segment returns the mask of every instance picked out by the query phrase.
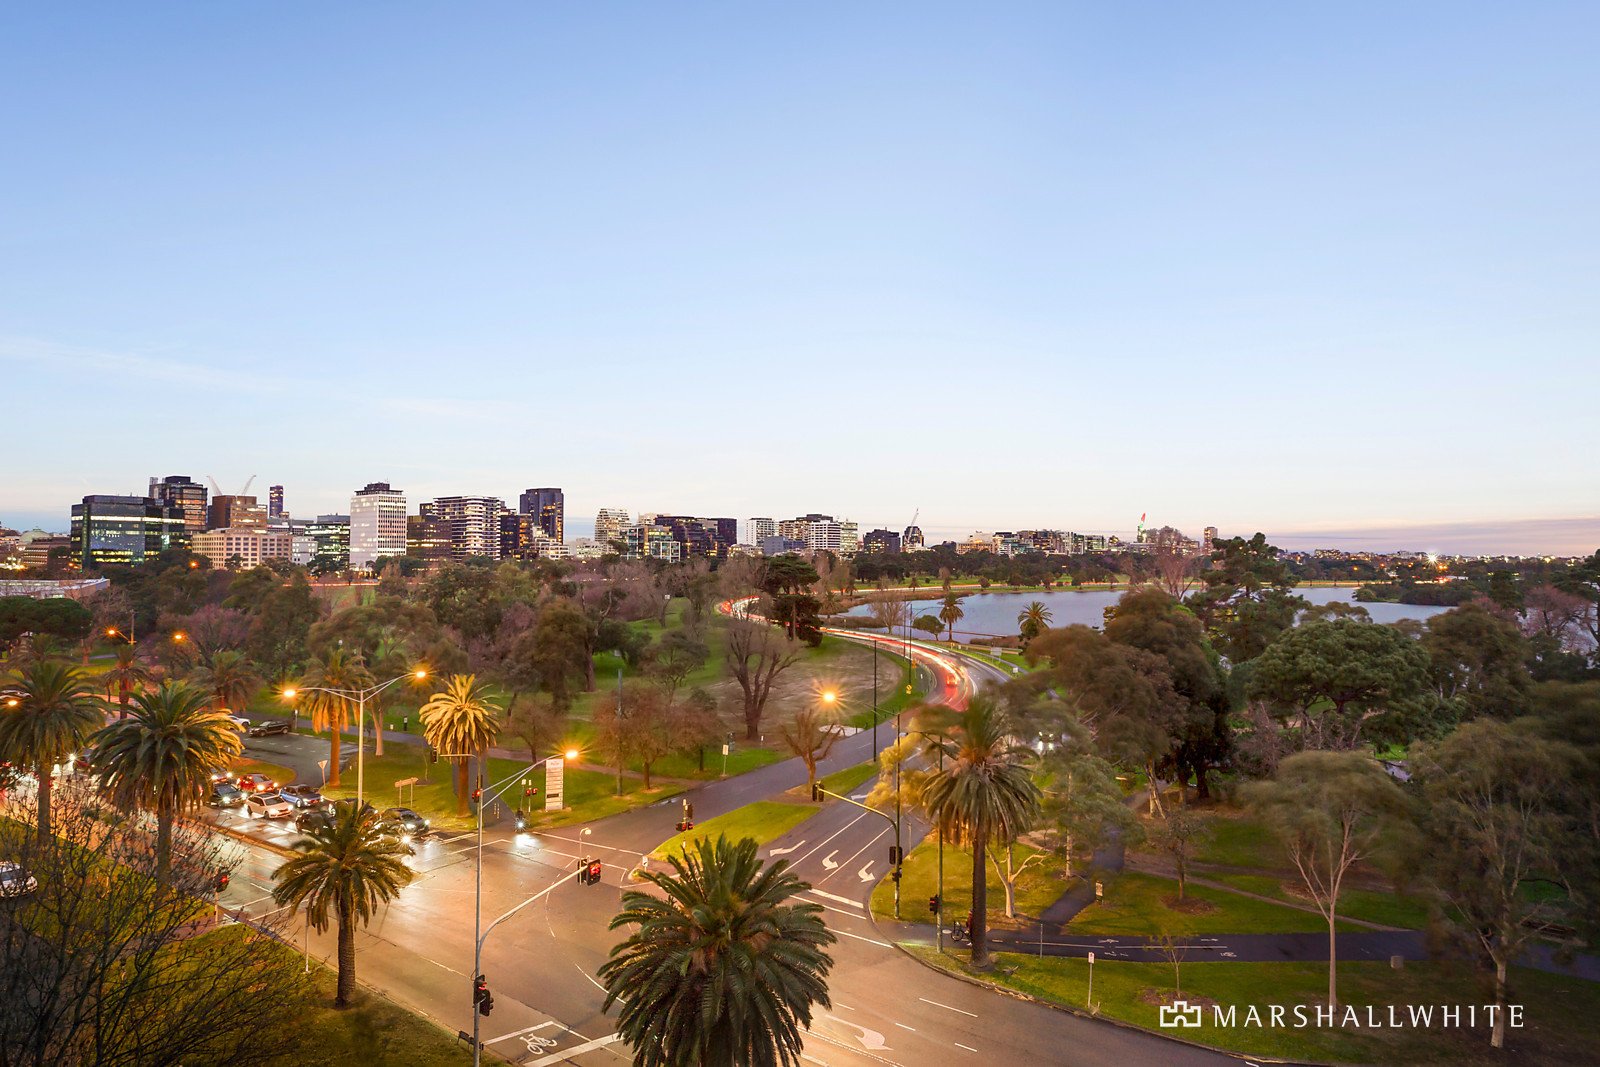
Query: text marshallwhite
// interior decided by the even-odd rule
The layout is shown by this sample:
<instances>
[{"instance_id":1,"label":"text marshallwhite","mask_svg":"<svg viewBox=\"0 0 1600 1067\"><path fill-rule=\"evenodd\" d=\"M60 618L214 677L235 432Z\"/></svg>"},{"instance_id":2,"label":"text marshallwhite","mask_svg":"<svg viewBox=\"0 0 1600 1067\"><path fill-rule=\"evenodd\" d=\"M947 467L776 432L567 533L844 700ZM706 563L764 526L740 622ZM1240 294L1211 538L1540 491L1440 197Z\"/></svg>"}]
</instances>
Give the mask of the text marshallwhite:
<instances>
[{"instance_id":1,"label":"text marshallwhite","mask_svg":"<svg viewBox=\"0 0 1600 1067\"><path fill-rule=\"evenodd\" d=\"M1332 1028L1403 1029L1461 1028L1494 1027L1502 1009L1497 1005L1395 1005L1331 1008L1325 1005L1226 1006L1213 1004L1211 1008L1211 1025L1220 1028ZM1202 1005L1179 1000L1160 1008L1159 1025L1164 1028L1196 1028L1206 1025ZM1513 1004L1504 1007L1506 1023L1515 1029L1523 1026L1523 1005Z\"/></svg>"}]
</instances>

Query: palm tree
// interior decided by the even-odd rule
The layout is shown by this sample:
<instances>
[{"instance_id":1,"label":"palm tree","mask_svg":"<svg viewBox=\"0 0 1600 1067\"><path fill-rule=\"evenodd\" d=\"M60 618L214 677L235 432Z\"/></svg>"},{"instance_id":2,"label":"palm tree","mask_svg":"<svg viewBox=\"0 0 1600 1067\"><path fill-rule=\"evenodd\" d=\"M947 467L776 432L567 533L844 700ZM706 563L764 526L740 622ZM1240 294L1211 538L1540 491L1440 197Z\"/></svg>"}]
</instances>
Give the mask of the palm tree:
<instances>
[{"instance_id":1,"label":"palm tree","mask_svg":"<svg viewBox=\"0 0 1600 1067\"><path fill-rule=\"evenodd\" d=\"M138 659L136 646L129 642L117 645L115 652L116 659L114 665L105 672L104 679L107 686L116 685L118 692L119 718L125 718L132 689L153 680L152 672Z\"/></svg>"},{"instance_id":2,"label":"palm tree","mask_svg":"<svg viewBox=\"0 0 1600 1067\"><path fill-rule=\"evenodd\" d=\"M450 675L444 691L434 694L418 713L426 741L436 752L454 754L458 816L467 815L467 754L476 754L481 758L496 738L500 729L497 713L502 710L500 704L480 685L473 674Z\"/></svg>"},{"instance_id":3,"label":"palm tree","mask_svg":"<svg viewBox=\"0 0 1600 1067\"><path fill-rule=\"evenodd\" d=\"M48 843L51 835L52 768L81 749L92 733L104 724L104 703L93 691L84 672L76 666L56 660L37 660L13 674L6 687L11 692L0 710L0 759L32 768L37 776L37 827L40 844Z\"/></svg>"},{"instance_id":4,"label":"palm tree","mask_svg":"<svg viewBox=\"0 0 1600 1067\"><path fill-rule=\"evenodd\" d=\"M1046 628L1053 617L1052 613L1042 602L1032 601L1017 617L1024 645L1036 637Z\"/></svg>"},{"instance_id":5,"label":"palm tree","mask_svg":"<svg viewBox=\"0 0 1600 1067\"><path fill-rule=\"evenodd\" d=\"M957 721L951 738L930 738L928 752L942 756L942 765L931 773L924 788L923 803L933 821L957 844L970 843L973 855L973 879L972 964L981 969L990 963L986 935L986 849L991 839L1009 843L1027 829L1038 813L1042 796L1024 760L1032 756L1031 750L1011 740L1009 720L991 696L975 695Z\"/></svg>"},{"instance_id":6,"label":"palm tree","mask_svg":"<svg viewBox=\"0 0 1600 1067\"><path fill-rule=\"evenodd\" d=\"M944 622L949 630L949 638L952 644L954 643L954 624L964 617L964 611L960 606L960 598L952 593L947 593L939 613L940 620Z\"/></svg>"},{"instance_id":7,"label":"palm tree","mask_svg":"<svg viewBox=\"0 0 1600 1067\"><path fill-rule=\"evenodd\" d=\"M214 708L238 712L244 708L262 685L262 679L245 653L235 650L225 650L214 653L209 664L197 672L196 681L212 694Z\"/></svg>"},{"instance_id":8,"label":"palm tree","mask_svg":"<svg viewBox=\"0 0 1600 1067\"><path fill-rule=\"evenodd\" d=\"M330 754L326 785L337 787L340 781L341 732L348 723L352 700L336 693L313 691L317 689L359 690L371 685L374 680L358 655L350 655L342 648L335 648L319 660L313 660L303 685L314 732L328 729L330 736Z\"/></svg>"},{"instance_id":9,"label":"palm tree","mask_svg":"<svg viewBox=\"0 0 1600 1067\"><path fill-rule=\"evenodd\" d=\"M819 904L786 902L811 887L788 871L787 860L764 866L757 858L757 842L747 838L731 843L721 835L714 843L703 838L682 854L668 855L675 873L649 870L640 874L665 896L634 890L627 891L609 929L637 924L637 931L616 947L598 973L607 991L604 1010L622 1002L618 1030L634 1050L634 1063L642 1067L768 1065L798 1065L801 1051L801 1030L811 1026L813 1004L831 1008L825 980L833 961L823 949L837 940L823 925Z\"/></svg>"},{"instance_id":10,"label":"palm tree","mask_svg":"<svg viewBox=\"0 0 1600 1067\"><path fill-rule=\"evenodd\" d=\"M335 1007L347 1007L355 987L355 931L357 923L364 925L371 921L379 904L389 901L414 877L402 858L412 852L396 829L369 804L345 798L334 805L333 818L311 829L293 848L299 853L275 870L273 896L278 906L296 909L305 904L309 923L320 932L326 931L331 915L338 925L338 971Z\"/></svg>"},{"instance_id":11,"label":"palm tree","mask_svg":"<svg viewBox=\"0 0 1600 1067\"><path fill-rule=\"evenodd\" d=\"M154 811L157 818L157 879L165 885L170 875L172 826L177 817L201 806L211 787L210 771L227 766L243 752L239 734L224 710L208 707L209 693L186 683L169 682L136 698L134 715L112 722L95 736L98 775L115 803L125 809L141 808Z\"/></svg>"}]
</instances>

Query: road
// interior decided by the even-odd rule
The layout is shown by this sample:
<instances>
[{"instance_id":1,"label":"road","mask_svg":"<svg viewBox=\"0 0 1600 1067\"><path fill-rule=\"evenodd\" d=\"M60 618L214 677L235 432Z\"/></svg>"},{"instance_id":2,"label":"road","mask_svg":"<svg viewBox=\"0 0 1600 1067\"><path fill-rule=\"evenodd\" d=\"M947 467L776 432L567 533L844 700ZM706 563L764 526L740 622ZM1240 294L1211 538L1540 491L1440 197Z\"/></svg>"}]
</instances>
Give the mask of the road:
<instances>
[{"instance_id":1,"label":"road","mask_svg":"<svg viewBox=\"0 0 1600 1067\"><path fill-rule=\"evenodd\" d=\"M872 890L887 871L892 831L887 819L835 801L763 850L764 857L785 859L812 888L807 894L838 938L829 985L832 1005L817 1011L805 1044L806 1062L824 1065L1032 1062L1208 1064L1234 1062L1232 1058L1002 995L930 970L892 946L866 909ZM496 1001L482 1032L488 1050L519 1064L615 1065L629 1060L595 974L622 933L607 930L630 873L651 850L673 834L680 803L676 798L586 825L522 835L498 828L484 834L482 911L484 927L553 883L557 888L498 927L488 938L481 966ZM473 834L441 833L414 842L416 880L358 938L358 972L363 980L454 1031L470 1031L476 846ZM273 913L270 876L295 834L287 827L224 813L217 820L248 839L221 904L259 919ZM791 760L701 787L691 795L700 821L806 783L806 768ZM1005 678L1002 670L948 657L912 641L911 655L948 702L961 705L980 684ZM249 754L312 771L325 746L311 738L277 737L251 741ZM866 729L844 739L818 770L826 774L873 758L873 732ZM317 959L333 959L335 931L320 933L290 929ZM592 856L605 863L602 884L584 887L575 880L579 861ZM887 642L903 653L905 642L842 630L845 639ZM907 820L906 849L927 830ZM909 901L906 908L926 914L926 901Z\"/></svg>"}]
</instances>

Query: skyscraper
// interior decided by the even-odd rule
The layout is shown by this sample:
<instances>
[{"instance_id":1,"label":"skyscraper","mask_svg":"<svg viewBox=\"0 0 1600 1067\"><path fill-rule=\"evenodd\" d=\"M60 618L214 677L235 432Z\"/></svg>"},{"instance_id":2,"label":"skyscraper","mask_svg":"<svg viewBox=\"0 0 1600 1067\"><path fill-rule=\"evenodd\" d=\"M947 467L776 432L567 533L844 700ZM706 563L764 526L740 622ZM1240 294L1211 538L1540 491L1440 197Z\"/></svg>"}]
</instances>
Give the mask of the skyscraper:
<instances>
[{"instance_id":1,"label":"skyscraper","mask_svg":"<svg viewBox=\"0 0 1600 1067\"><path fill-rule=\"evenodd\" d=\"M208 510L207 529L220 529L235 528L264 530L267 524L266 508L253 496L229 495L218 495L211 498Z\"/></svg>"},{"instance_id":2,"label":"skyscraper","mask_svg":"<svg viewBox=\"0 0 1600 1067\"><path fill-rule=\"evenodd\" d=\"M280 485L269 486L268 518L277 518L283 514L284 494L284 487Z\"/></svg>"},{"instance_id":3,"label":"skyscraper","mask_svg":"<svg viewBox=\"0 0 1600 1067\"><path fill-rule=\"evenodd\" d=\"M402 556L406 553L406 499L402 491L395 490L387 483L368 483L353 495L351 503L349 564L352 569L367 569L377 557Z\"/></svg>"},{"instance_id":4,"label":"skyscraper","mask_svg":"<svg viewBox=\"0 0 1600 1067\"><path fill-rule=\"evenodd\" d=\"M71 508L71 540L81 566L86 569L106 563L140 564L181 542L185 528L185 516L181 508L147 497L88 495Z\"/></svg>"},{"instance_id":5,"label":"skyscraper","mask_svg":"<svg viewBox=\"0 0 1600 1067\"><path fill-rule=\"evenodd\" d=\"M194 481L187 476L173 475L159 480L154 477L150 479L150 497L168 506L179 508L183 515L183 532L190 535L206 530L208 489L202 484Z\"/></svg>"},{"instance_id":6,"label":"skyscraper","mask_svg":"<svg viewBox=\"0 0 1600 1067\"><path fill-rule=\"evenodd\" d=\"M631 524L628 510L619 508L600 508L597 514L595 528L595 540L603 545L608 546L621 540L621 531Z\"/></svg>"},{"instance_id":7,"label":"skyscraper","mask_svg":"<svg viewBox=\"0 0 1600 1067\"><path fill-rule=\"evenodd\" d=\"M778 535L777 521L768 517L752 517L747 520L745 542L754 545L759 545L766 539Z\"/></svg>"},{"instance_id":8,"label":"skyscraper","mask_svg":"<svg viewBox=\"0 0 1600 1067\"><path fill-rule=\"evenodd\" d=\"M421 505L418 511L423 518L445 523L450 531L452 554L457 561L472 557L501 558L501 516L508 512L503 500L491 497L453 496L439 498Z\"/></svg>"},{"instance_id":9,"label":"skyscraper","mask_svg":"<svg viewBox=\"0 0 1600 1067\"><path fill-rule=\"evenodd\" d=\"M564 539L564 496L562 488L529 488L520 495L518 513L536 517L539 525L547 537L559 541Z\"/></svg>"}]
</instances>

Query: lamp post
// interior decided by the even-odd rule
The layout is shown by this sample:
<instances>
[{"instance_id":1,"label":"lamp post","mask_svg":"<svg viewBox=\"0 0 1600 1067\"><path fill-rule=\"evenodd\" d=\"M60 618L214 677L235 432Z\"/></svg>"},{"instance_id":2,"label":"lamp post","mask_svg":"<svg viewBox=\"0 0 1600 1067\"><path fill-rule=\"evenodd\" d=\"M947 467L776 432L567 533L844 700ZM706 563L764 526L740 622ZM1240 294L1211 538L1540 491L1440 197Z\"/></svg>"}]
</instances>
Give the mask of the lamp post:
<instances>
[{"instance_id":1,"label":"lamp post","mask_svg":"<svg viewBox=\"0 0 1600 1067\"><path fill-rule=\"evenodd\" d=\"M944 876L944 834L942 821L936 826L938 845L938 883L937 894L940 900L941 914L935 915L936 937L936 949L942 952L942 919ZM945 753L944 746L948 736L941 731L913 730L903 732L908 735L936 739L938 743L938 766L941 773ZM899 762L896 766L896 804L898 813L900 802Z\"/></svg>"},{"instance_id":2,"label":"lamp post","mask_svg":"<svg viewBox=\"0 0 1600 1067\"><path fill-rule=\"evenodd\" d=\"M357 807L364 803L364 718L366 701L370 697L374 697L397 682L409 679L417 681L425 679L429 674L425 669L419 668L382 683L357 690L312 686L300 688L293 687L285 688L282 692L283 698L292 701L301 693L319 692L358 702Z\"/></svg>"}]
</instances>

